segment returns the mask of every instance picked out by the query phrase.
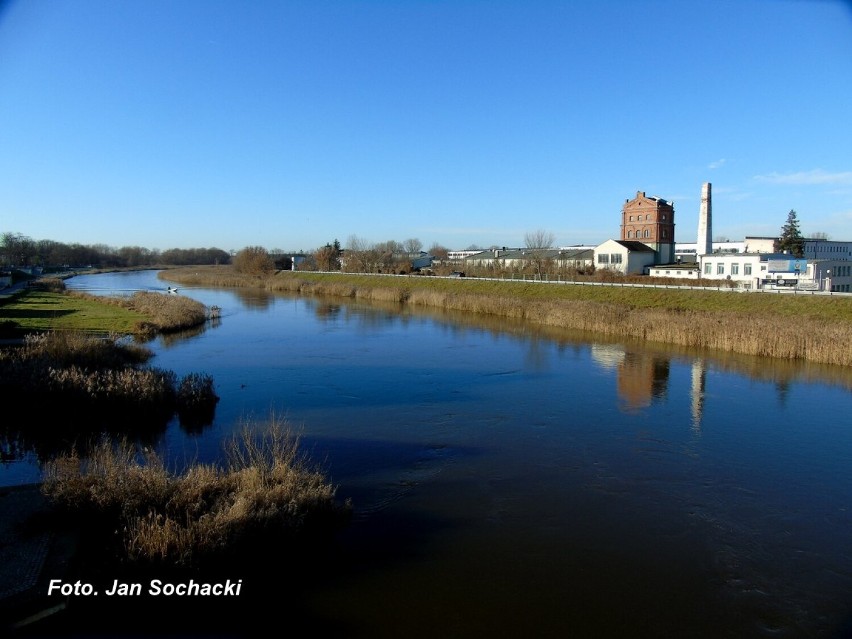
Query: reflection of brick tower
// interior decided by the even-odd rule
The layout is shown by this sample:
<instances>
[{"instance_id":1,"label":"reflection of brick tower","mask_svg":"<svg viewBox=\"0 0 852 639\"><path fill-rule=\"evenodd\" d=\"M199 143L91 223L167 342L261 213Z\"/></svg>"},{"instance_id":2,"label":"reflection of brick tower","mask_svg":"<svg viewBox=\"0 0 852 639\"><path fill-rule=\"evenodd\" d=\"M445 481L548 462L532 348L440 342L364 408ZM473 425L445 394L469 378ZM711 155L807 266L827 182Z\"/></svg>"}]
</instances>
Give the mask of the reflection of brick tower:
<instances>
[{"instance_id":1,"label":"reflection of brick tower","mask_svg":"<svg viewBox=\"0 0 852 639\"><path fill-rule=\"evenodd\" d=\"M656 254L654 263L663 264L674 262L675 229L673 204L659 197L647 197L644 192L639 191L633 200L626 201L622 210L621 240L642 242L654 250Z\"/></svg>"},{"instance_id":2,"label":"reflection of brick tower","mask_svg":"<svg viewBox=\"0 0 852 639\"><path fill-rule=\"evenodd\" d=\"M659 359L647 354L634 352L626 352L623 361L619 363L617 371L617 387L619 397L628 411L636 411L650 405L654 398L662 397L667 393L670 367L668 359Z\"/></svg>"}]
</instances>

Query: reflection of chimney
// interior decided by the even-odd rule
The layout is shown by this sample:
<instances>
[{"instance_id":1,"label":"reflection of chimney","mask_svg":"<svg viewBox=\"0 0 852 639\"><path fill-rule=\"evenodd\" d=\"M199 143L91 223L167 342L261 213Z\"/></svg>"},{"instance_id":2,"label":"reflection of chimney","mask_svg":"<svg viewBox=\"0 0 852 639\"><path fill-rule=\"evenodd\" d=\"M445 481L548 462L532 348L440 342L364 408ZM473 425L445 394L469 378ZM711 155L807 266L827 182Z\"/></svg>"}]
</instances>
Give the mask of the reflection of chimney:
<instances>
[{"instance_id":1,"label":"reflection of chimney","mask_svg":"<svg viewBox=\"0 0 852 639\"><path fill-rule=\"evenodd\" d=\"M706 372L703 360L697 358L693 361L691 375L691 399L692 429L695 434L700 434L704 408L704 404L706 381Z\"/></svg>"},{"instance_id":2,"label":"reflection of chimney","mask_svg":"<svg viewBox=\"0 0 852 639\"><path fill-rule=\"evenodd\" d=\"M701 201L699 215L697 239L696 255L704 255L712 253L712 213L711 190L711 183L707 182L702 185Z\"/></svg>"}]
</instances>

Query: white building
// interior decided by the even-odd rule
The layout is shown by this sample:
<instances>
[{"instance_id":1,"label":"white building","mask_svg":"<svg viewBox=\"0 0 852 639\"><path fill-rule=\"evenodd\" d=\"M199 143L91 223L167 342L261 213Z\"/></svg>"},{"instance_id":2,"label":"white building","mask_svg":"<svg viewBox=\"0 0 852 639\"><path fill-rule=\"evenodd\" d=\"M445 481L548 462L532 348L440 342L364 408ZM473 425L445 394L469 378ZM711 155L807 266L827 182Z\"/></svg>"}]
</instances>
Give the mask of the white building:
<instances>
[{"instance_id":1,"label":"white building","mask_svg":"<svg viewBox=\"0 0 852 639\"><path fill-rule=\"evenodd\" d=\"M817 239L805 239L803 255L809 259L846 260L852 260L852 242L846 242Z\"/></svg>"},{"instance_id":2,"label":"white building","mask_svg":"<svg viewBox=\"0 0 852 639\"><path fill-rule=\"evenodd\" d=\"M626 274L643 274L647 267L654 264L656 253L653 248L639 241L619 240L610 239L594 248L594 264L597 269L609 269Z\"/></svg>"},{"instance_id":3,"label":"white building","mask_svg":"<svg viewBox=\"0 0 852 639\"><path fill-rule=\"evenodd\" d=\"M697 262L697 242L686 243L677 242L675 246L675 258L683 262ZM723 242L712 242L712 253L740 253L745 252L746 243L743 241L736 242L727 241Z\"/></svg>"},{"instance_id":4,"label":"white building","mask_svg":"<svg viewBox=\"0 0 852 639\"><path fill-rule=\"evenodd\" d=\"M852 260L808 260L804 258L793 258L789 254L767 253L753 254L713 254L700 257L701 279L730 280L745 288L763 288L813 290L837 292L852 292Z\"/></svg>"}]
</instances>

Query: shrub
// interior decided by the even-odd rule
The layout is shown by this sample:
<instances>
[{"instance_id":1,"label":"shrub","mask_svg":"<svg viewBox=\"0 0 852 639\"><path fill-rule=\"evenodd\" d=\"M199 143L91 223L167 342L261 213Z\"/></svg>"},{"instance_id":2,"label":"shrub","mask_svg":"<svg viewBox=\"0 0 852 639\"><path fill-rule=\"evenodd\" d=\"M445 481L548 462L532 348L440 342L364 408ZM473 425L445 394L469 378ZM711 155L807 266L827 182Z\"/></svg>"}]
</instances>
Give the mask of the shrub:
<instances>
[{"instance_id":1,"label":"shrub","mask_svg":"<svg viewBox=\"0 0 852 639\"><path fill-rule=\"evenodd\" d=\"M274 262L265 248L258 246L249 246L237 252L233 259L233 265L235 270L240 273L255 275L262 275L272 273L275 269Z\"/></svg>"}]
</instances>

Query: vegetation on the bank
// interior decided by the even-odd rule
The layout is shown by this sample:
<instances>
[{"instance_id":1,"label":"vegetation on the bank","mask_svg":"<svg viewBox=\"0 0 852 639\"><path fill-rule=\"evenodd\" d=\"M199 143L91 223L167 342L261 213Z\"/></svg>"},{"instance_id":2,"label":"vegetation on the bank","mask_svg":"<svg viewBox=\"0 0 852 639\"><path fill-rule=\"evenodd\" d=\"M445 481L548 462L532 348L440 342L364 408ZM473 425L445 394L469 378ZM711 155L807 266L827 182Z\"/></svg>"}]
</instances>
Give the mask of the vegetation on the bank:
<instances>
[{"instance_id":1,"label":"vegetation on the bank","mask_svg":"<svg viewBox=\"0 0 852 639\"><path fill-rule=\"evenodd\" d=\"M268 275L275 271L275 263L265 248L258 246L249 246L237 252L233 259L233 269L240 273L254 275Z\"/></svg>"},{"instance_id":2,"label":"vegetation on the bank","mask_svg":"<svg viewBox=\"0 0 852 639\"><path fill-rule=\"evenodd\" d=\"M8 338L34 332L57 331L68 330L104 334L111 333L145 335L182 330L204 323L207 318L207 309L203 304L184 296L141 291L126 297L96 296L80 292L66 292L63 281L58 279L38 280L38 285L22 291L13 298L0 305L0 334Z\"/></svg>"},{"instance_id":3,"label":"vegetation on the bank","mask_svg":"<svg viewBox=\"0 0 852 639\"><path fill-rule=\"evenodd\" d=\"M505 281L488 281L465 278L393 277L284 272L265 278L247 278L226 267L170 271L164 275L170 280L201 285L254 286L272 290L386 301L510 317L536 323L599 333L626 339L648 340L692 347L851 366L852 358L849 337L852 332L852 299L834 296L790 295L608 286L578 286Z\"/></svg>"},{"instance_id":4,"label":"vegetation on the bank","mask_svg":"<svg viewBox=\"0 0 852 639\"><path fill-rule=\"evenodd\" d=\"M64 271L97 268L127 268L144 267L148 268L171 265L228 264L231 256L227 251L217 248L170 249L163 251L137 246L126 246L115 248L100 244L84 245L76 243L70 244L47 239L34 239L17 232L5 231L0 233L0 268L29 267L39 267L54 271Z\"/></svg>"},{"instance_id":5,"label":"vegetation on the bank","mask_svg":"<svg viewBox=\"0 0 852 639\"><path fill-rule=\"evenodd\" d=\"M23 346L0 350L0 400L21 402L35 419L29 428L57 433L70 428L78 432L82 426L95 431L105 428L137 426L148 423L151 428L177 413L182 421L193 426L210 422L218 399L211 376L195 373L178 380L174 372L141 366L153 355L147 348L113 339L96 339L80 333L65 331L26 336Z\"/></svg>"},{"instance_id":6,"label":"vegetation on the bank","mask_svg":"<svg viewBox=\"0 0 852 639\"><path fill-rule=\"evenodd\" d=\"M273 415L263 429L245 426L241 434L226 445L224 466L194 464L178 475L167 470L162 459L150 449L140 450L125 440L118 443L103 439L85 457L74 451L45 463L43 493L74 516L102 534L116 530L120 536L118 551L124 558L135 561L188 565L235 552L263 540L282 541L282 535L292 535L321 526L327 531L335 529L349 515L349 505L335 502L335 487L299 453L298 439L284 423Z\"/></svg>"}]
</instances>

